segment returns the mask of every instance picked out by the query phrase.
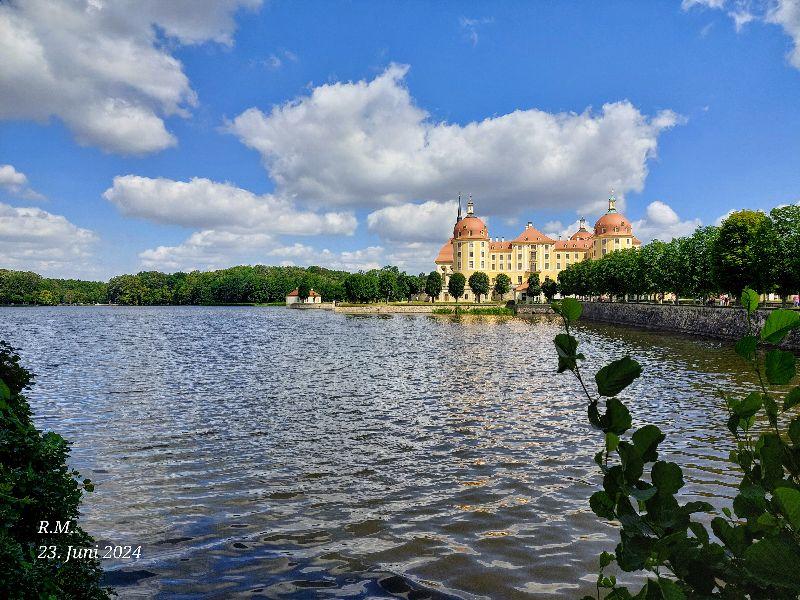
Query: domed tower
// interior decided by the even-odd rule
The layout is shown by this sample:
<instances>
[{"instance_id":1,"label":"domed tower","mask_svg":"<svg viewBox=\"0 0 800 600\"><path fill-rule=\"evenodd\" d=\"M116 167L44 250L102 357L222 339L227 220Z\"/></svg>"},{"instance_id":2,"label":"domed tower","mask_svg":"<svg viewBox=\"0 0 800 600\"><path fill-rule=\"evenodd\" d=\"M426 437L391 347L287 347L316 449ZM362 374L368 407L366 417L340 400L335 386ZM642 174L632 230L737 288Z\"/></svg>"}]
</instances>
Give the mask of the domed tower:
<instances>
[{"instance_id":1,"label":"domed tower","mask_svg":"<svg viewBox=\"0 0 800 600\"><path fill-rule=\"evenodd\" d=\"M613 190L608 200L608 211L599 218L594 227L592 258L600 258L610 252L635 247L634 239L638 242L633 234L631 222L622 214L618 212L615 205L616 201Z\"/></svg>"},{"instance_id":2,"label":"domed tower","mask_svg":"<svg viewBox=\"0 0 800 600\"><path fill-rule=\"evenodd\" d=\"M484 222L474 214L474 206L471 197L467 204L466 216L460 219L460 213L453 230L453 271L461 272L468 278L473 271L485 270L488 254L488 230Z\"/></svg>"},{"instance_id":3,"label":"domed tower","mask_svg":"<svg viewBox=\"0 0 800 600\"><path fill-rule=\"evenodd\" d=\"M570 238L570 240L577 241L583 241L588 240L592 238L592 233L587 229L586 225L586 221L585 217L581 217L579 224L579 228Z\"/></svg>"}]
</instances>

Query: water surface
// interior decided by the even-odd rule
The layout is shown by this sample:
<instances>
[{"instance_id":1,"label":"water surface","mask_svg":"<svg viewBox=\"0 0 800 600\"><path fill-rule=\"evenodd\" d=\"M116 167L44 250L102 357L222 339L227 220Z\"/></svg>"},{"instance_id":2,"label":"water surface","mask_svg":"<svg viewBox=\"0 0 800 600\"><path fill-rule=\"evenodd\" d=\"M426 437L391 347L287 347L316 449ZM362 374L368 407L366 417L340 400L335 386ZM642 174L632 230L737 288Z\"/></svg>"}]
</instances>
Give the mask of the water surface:
<instances>
[{"instance_id":1,"label":"water surface","mask_svg":"<svg viewBox=\"0 0 800 600\"><path fill-rule=\"evenodd\" d=\"M570 375L557 375L552 338L558 331L557 321L490 318L455 320L416 315L366 317L268 307L45 307L0 309L0 337L16 345L38 380L29 395L39 427L57 431L74 442L71 462L98 486L85 500L83 526L103 544L142 545L141 560L104 562L121 597L220 598L574 598L593 590L597 553L615 546L617 532L590 512L587 497L601 485L591 459L603 441L587 424L584 400ZM728 343L584 323L578 332L590 372L628 352L644 365L644 376L624 393L637 425L655 423L669 435L662 456L683 464L687 483L683 498L732 497L735 478L724 460L731 446L716 389L752 383L733 373L740 363Z\"/></svg>"}]
</instances>

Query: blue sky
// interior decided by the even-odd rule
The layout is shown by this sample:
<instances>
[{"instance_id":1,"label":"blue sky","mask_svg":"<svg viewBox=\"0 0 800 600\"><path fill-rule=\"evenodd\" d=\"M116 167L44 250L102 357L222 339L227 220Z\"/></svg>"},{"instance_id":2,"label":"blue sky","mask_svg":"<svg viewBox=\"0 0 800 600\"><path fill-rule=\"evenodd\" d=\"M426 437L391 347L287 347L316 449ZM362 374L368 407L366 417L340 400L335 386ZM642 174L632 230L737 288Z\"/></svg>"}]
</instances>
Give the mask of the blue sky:
<instances>
[{"instance_id":1,"label":"blue sky","mask_svg":"<svg viewBox=\"0 0 800 600\"><path fill-rule=\"evenodd\" d=\"M216 268L245 263L320 265L352 270L392 263L414 272L427 271L452 226L456 194L473 194L478 214L487 219L492 237L515 237L528 219L552 236L569 233L580 215L596 221L613 186L641 239L668 239L714 222L733 208L768 208L800 198L800 0L688 0L672 2L261 2L257 0L102 2L32 0L0 4L0 79L0 267L30 269L49 275L100 278L149 268L167 271Z\"/></svg>"}]
</instances>

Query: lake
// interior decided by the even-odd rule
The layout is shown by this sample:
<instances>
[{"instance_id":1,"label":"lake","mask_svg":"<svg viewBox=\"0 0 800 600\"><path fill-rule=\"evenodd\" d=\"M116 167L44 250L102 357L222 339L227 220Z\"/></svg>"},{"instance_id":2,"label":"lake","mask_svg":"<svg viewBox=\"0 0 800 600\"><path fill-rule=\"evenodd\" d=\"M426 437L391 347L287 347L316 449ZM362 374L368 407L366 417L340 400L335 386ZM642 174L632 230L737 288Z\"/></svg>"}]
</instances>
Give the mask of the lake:
<instances>
[{"instance_id":1,"label":"lake","mask_svg":"<svg viewBox=\"0 0 800 600\"><path fill-rule=\"evenodd\" d=\"M99 307L0 308L0 337L20 348L26 366L38 375L29 396L39 427L59 432L73 442L72 464L98 485L84 500L83 526L102 544L141 546L141 559L103 562L121 598L330 598L574 598L594 590L598 554L617 545L617 531L591 514L587 499L601 484L592 460L603 438L588 425L584 400L572 375L557 375L553 337L560 329L556 319L466 318L460 321L424 315L358 316L271 307ZM643 364L644 375L623 394L638 426L653 422L668 434L660 456L684 465L683 501L733 496L735 476L725 460L732 445L717 388L752 385L752 377L736 373L741 363L729 343L583 322L578 328L588 374L627 352Z\"/></svg>"}]
</instances>

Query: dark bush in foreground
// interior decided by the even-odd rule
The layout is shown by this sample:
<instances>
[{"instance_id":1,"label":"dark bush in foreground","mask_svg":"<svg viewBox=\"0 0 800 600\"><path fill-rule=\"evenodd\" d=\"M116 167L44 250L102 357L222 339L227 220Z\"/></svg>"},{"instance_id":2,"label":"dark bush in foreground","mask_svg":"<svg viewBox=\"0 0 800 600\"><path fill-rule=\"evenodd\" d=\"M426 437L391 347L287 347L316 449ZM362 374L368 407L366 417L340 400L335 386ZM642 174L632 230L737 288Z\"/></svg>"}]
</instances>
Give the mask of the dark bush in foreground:
<instances>
[{"instance_id":1,"label":"dark bush in foreground","mask_svg":"<svg viewBox=\"0 0 800 600\"><path fill-rule=\"evenodd\" d=\"M100 599L109 597L109 592L100 586L101 569L98 559L74 559L66 561L68 548L95 548L94 539L76 525L83 490L91 491L92 485L89 480L80 481L78 473L67 466L69 443L56 433L43 433L34 428L28 403L22 391L31 385L33 376L19 364L19 356L7 343L0 343L0 598ZM51 529L58 522L72 522L69 533L38 534L40 521L49 521Z\"/></svg>"}]
</instances>

